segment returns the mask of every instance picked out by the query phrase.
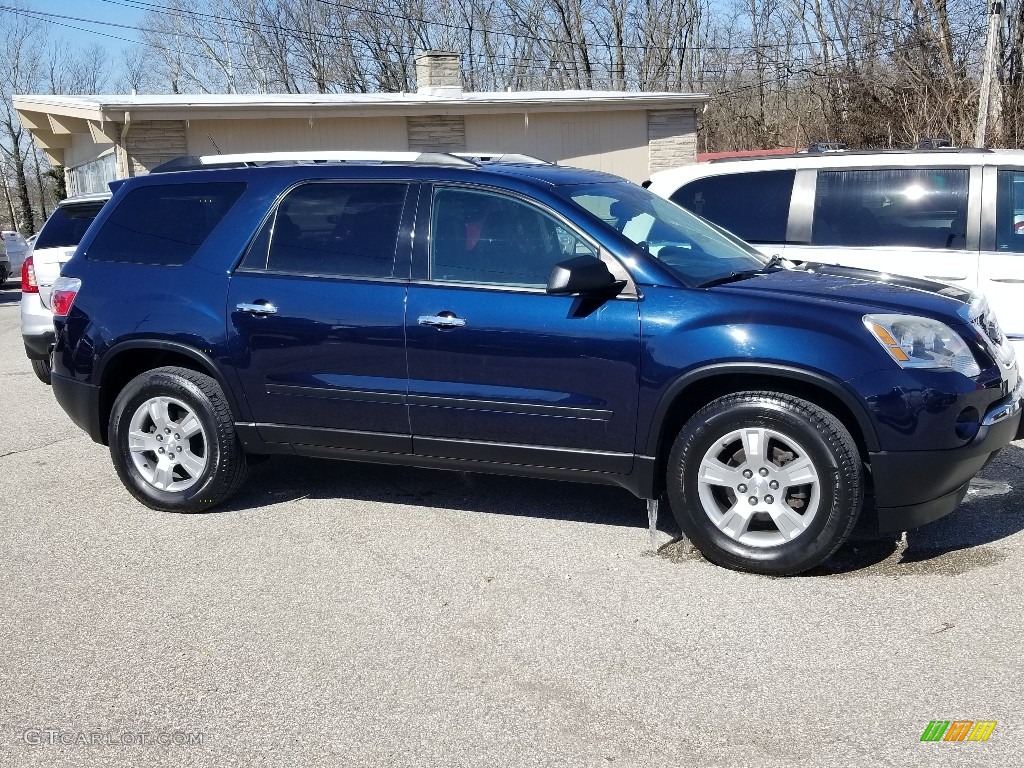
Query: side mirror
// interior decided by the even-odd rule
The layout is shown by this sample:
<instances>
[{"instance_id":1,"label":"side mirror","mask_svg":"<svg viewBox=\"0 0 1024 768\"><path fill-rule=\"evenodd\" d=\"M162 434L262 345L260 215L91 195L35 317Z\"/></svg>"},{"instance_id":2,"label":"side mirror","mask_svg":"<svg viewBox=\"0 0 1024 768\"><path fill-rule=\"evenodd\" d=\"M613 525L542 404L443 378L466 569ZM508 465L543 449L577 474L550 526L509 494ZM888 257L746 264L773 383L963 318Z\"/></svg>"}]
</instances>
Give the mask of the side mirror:
<instances>
[{"instance_id":1,"label":"side mirror","mask_svg":"<svg viewBox=\"0 0 1024 768\"><path fill-rule=\"evenodd\" d=\"M546 289L547 293L559 295L584 294L597 294L614 295L620 292L625 285L625 281L617 281L608 269L605 263L593 256L583 255L556 264L549 277Z\"/></svg>"}]
</instances>

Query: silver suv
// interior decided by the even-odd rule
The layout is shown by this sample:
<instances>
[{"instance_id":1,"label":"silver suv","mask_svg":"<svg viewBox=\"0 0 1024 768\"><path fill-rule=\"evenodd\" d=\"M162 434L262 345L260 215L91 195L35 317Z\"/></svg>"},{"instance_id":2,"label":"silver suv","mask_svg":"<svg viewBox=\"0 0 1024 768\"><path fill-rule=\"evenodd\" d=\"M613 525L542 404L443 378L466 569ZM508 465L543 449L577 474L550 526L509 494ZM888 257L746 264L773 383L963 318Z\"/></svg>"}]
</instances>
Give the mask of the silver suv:
<instances>
[{"instance_id":1,"label":"silver suv","mask_svg":"<svg viewBox=\"0 0 1024 768\"><path fill-rule=\"evenodd\" d=\"M50 298L53 283L59 277L61 268L70 258L88 228L105 202L111 197L110 193L98 193L69 198L61 202L42 227L31 252L20 266L22 279L21 318L22 335L27 355L38 378L46 384L50 384L50 354L54 341L53 317Z\"/></svg>"},{"instance_id":2,"label":"silver suv","mask_svg":"<svg viewBox=\"0 0 1024 768\"><path fill-rule=\"evenodd\" d=\"M791 261L829 263L926 278L984 293L1019 355L1024 354L1024 150L951 150L930 151L838 152L717 161L699 163L653 174L649 189L737 235L771 256L777 254Z\"/></svg>"}]
</instances>

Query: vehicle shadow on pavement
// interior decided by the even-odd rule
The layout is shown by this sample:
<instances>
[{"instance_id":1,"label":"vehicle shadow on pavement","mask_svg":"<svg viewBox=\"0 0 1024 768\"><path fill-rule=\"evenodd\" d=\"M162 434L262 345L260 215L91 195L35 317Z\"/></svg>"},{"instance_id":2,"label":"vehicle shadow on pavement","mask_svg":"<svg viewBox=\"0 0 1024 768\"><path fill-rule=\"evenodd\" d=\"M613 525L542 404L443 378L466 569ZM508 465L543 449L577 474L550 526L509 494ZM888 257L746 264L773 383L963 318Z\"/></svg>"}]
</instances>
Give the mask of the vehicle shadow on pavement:
<instances>
[{"instance_id":1,"label":"vehicle shadow on pavement","mask_svg":"<svg viewBox=\"0 0 1024 768\"><path fill-rule=\"evenodd\" d=\"M15 304L20 303L21 295L20 287L11 281L6 285L0 288L0 306Z\"/></svg>"},{"instance_id":2,"label":"vehicle shadow on pavement","mask_svg":"<svg viewBox=\"0 0 1024 768\"><path fill-rule=\"evenodd\" d=\"M252 468L249 479L235 498L210 512L237 511L304 498L353 500L432 507L476 512L644 528L647 524L645 503L625 490L614 486L394 466L293 457L274 456ZM669 514L663 514L660 527L664 526ZM670 525L665 532L674 533Z\"/></svg>"},{"instance_id":3,"label":"vehicle shadow on pavement","mask_svg":"<svg viewBox=\"0 0 1024 768\"><path fill-rule=\"evenodd\" d=\"M274 456L252 468L249 480L234 499L206 514L247 511L302 499L333 499L375 502L638 528L647 528L646 504L623 489L614 486L283 456ZM865 533L855 536L827 561L804 576L858 576L881 572L893 576L928 574L955 575L999 562L1006 556L996 543L1024 530L1024 449L1011 443L976 479L967 498L952 514L926 526L878 540ZM658 528L673 539L658 552L675 563L701 558L690 550L685 557L672 554L684 544L671 512L662 506Z\"/></svg>"}]
</instances>

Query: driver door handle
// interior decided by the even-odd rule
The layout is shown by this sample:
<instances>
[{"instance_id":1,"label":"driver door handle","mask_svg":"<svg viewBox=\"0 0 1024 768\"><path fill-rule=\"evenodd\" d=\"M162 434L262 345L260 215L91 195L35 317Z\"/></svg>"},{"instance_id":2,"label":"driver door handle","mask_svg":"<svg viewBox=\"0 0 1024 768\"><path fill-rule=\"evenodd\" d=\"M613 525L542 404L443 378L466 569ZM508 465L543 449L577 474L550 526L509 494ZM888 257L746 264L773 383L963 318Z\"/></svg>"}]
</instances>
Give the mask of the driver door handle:
<instances>
[{"instance_id":1,"label":"driver door handle","mask_svg":"<svg viewBox=\"0 0 1024 768\"><path fill-rule=\"evenodd\" d=\"M452 314L440 314L433 316L420 316L417 321L419 325L430 326L443 329L463 327L467 324L465 319L457 317Z\"/></svg>"},{"instance_id":2,"label":"driver door handle","mask_svg":"<svg viewBox=\"0 0 1024 768\"><path fill-rule=\"evenodd\" d=\"M239 311L257 315L265 315L276 314L278 310L274 305L268 302L256 303L238 303L235 308Z\"/></svg>"}]
</instances>

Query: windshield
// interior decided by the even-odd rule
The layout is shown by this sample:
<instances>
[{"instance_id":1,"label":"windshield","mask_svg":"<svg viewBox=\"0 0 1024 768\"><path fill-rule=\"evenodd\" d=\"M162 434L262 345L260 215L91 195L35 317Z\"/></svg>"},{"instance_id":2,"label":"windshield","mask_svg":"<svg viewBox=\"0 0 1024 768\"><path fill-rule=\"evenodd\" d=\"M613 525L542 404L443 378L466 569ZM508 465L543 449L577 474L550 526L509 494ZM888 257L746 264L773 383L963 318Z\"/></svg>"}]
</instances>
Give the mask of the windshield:
<instances>
[{"instance_id":1,"label":"windshield","mask_svg":"<svg viewBox=\"0 0 1024 768\"><path fill-rule=\"evenodd\" d=\"M689 285L699 285L716 281L734 274L759 270L765 266L767 258L739 239L674 204L640 187L626 182L566 186L557 189L586 211L600 219L674 271Z\"/></svg>"}]
</instances>

